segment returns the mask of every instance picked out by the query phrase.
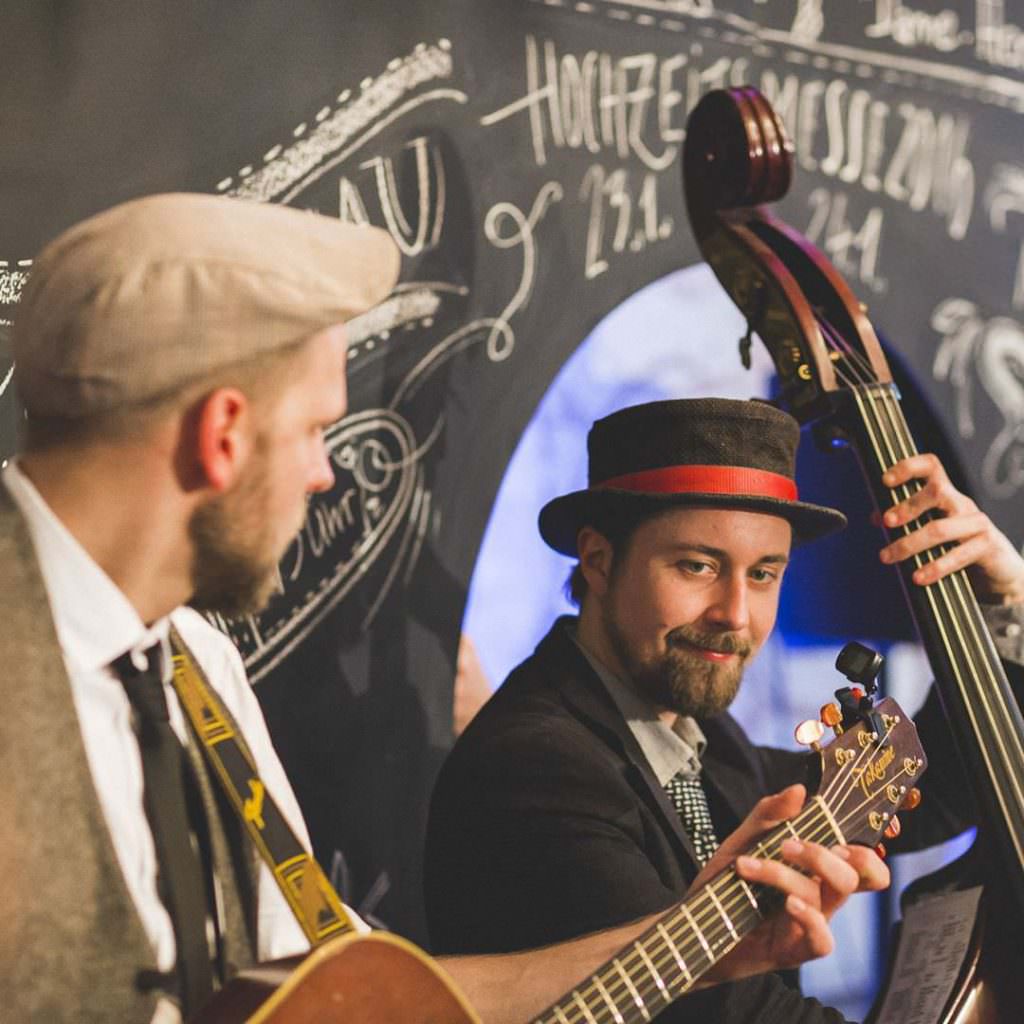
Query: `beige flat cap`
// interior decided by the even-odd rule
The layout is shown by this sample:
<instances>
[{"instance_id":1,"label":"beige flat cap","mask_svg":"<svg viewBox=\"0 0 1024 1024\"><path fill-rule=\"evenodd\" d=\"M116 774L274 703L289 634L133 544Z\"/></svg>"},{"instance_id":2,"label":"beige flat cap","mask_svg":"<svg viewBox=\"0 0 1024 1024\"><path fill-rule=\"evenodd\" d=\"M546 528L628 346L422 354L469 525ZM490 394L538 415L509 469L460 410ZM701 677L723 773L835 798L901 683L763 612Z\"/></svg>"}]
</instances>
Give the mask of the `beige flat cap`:
<instances>
[{"instance_id":1,"label":"beige flat cap","mask_svg":"<svg viewBox=\"0 0 1024 1024\"><path fill-rule=\"evenodd\" d=\"M329 326L346 321L379 303L392 289L398 276L399 252L387 232L292 208L208 195L180 193L149 196L123 203L73 226L46 246L35 262L17 308L12 341L19 393L30 414L75 417L135 404L172 391L217 368L303 339Z\"/></svg>"}]
</instances>

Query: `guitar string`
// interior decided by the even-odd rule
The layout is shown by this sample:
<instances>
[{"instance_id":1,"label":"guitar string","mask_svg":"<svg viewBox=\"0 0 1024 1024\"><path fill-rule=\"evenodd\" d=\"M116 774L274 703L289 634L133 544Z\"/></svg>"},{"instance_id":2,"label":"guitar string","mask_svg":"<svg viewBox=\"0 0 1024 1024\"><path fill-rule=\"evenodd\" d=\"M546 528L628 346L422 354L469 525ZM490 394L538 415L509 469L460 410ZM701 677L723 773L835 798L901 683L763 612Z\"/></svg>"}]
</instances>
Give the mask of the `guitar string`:
<instances>
[{"instance_id":1,"label":"guitar string","mask_svg":"<svg viewBox=\"0 0 1024 1024\"><path fill-rule=\"evenodd\" d=\"M628 994L630 1001L638 1006L633 992L616 978L614 982L608 982L602 985L591 985L575 990L574 995L585 996L589 999L593 999L600 995L602 1002L586 1007L594 1021L599 1024L608 1019L605 1013L604 1000L606 994L614 997L614 1005L621 1005L618 1000ZM703 929L704 938L715 951L715 955L711 961L704 964L701 974L739 942L746 933L745 930L737 940L731 933L725 938L725 932L730 931L716 908L713 912L702 916L710 916L713 924L717 930L717 934L709 935L707 927ZM716 891L724 910L732 912L731 919L734 928L738 925L745 929L748 921L753 923L754 918L761 916L756 911L752 914L747 913L747 922L740 917L740 911L749 912L752 907L746 898L728 903L728 891L719 878L718 884L721 888L721 892ZM647 970L643 976L632 975L633 986L646 1011L648 1002L642 997L652 1000L659 997L664 1001L657 983ZM661 957L656 952L661 970L659 974L664 984L664 975L669 973L668 968L672 965L673 957L665 945L665 956ZM682 980L682 986L677 982L669 982L677 996L686 992L700 975ZM693 962L691 954L702 948L699 941L687 945L678 941L675 944L677 950L691 957L690 962ZM860 816L866 800L859 805L850 809L842 818L843 824ZM779 846L788 833L784 825L765 842L769 846L773 841ZM576 1021L591 1019L583 1015L577 1016L563 1012L562 1016L567 1018L568 1024L572 1024ZM817 835L823 837L833 830L823 815L820 822L825 826ZM595 979L607 974L609 970L614 970L616 966L613 959L607 967L595 974ZM905 766L885 785L887 786L907 772ZM553 1014L552 1021L561 1020L557 1015L561 1005L557 1005L549 1011ZM621 1013L612 1009L612 1019L618 1021ZM686 915L679 913L679 923L683 924L686 920ZM642 937L633 944L634 948L645 941ZM628 961L628 957L617 958L624 967L623 961ZM537 1019L538 1024L542 1024L546 1014ZM690 935L690 929L685 929L684 938ZM814 841L811 835L802 837L810 841ZM694 918L699 919L700 915L698 907L698 914L693 914ZM707 960L707 953L703 950L703 955ZM734 894L739 887L733 887ZM879 791L886 787L879 786ZM676 940L680 935L677 930Z\"/></svg>"},{"instance_id":2,"label":"guitar string","mask_svg":"<svg viewBox=\"0 0 1024 1024\"><path fill-rule=\"evenodd\" d=\"M835 778L826 793L834 789L837 783L841 780L845 769L845 774L849 775L851 779L850 784L851 788L856 785L856 780L854 776L859 766L860 759L868 755L873 748L870 746L862 749L855 762L852 766L848 762L840 768L842 769ZM744 893L744 899L737 899L741 906L746 906L749 902L744 885L743 881L737 878L737 884L729 888L723 888L722 891L714 890L716 897L728 899L742 892ZM705 905L701 907L697 907L697 915L698 921L703 917L710 917L713 921L718 920L719 915L716 908L712 905ZM810 841L814 841L825 836L833 830L830 822L828 822L827 815L822 814L822 820L825 826L823 831L808 835L802 837ZM637 953L636 957L628 959L622 966L624 968L632 968L636 961L643 958ZM663 927L668 920L669 927L674 927L674 921L666 918L661 920ZM662 960L660 966L664 967L671 959L670 954L667 958ZM610 968L605 968L605 972L617 969L618 965L612 964ZM682 951L688 955L692 950L684 948ZM888 732L883 739L883 745L888 736ZM680 915L680 918L685 918L686 915ZM598 988L595 984L592 988ZM600 976L600 972L595 976ZM838 835L837 839L842 838ZM799 821L799 817L795 821Z\"/></svg>"},{"instance_id":3,"label":"guitar string","mask_svg":"<svg viewBox=\"0 0 1024 1024\"><path fill-rule=\"evenodd\" d=\"M631 945L631 954L621 957L620 962L631 968L643 958L633 951L638 944L660 938L658 927L659 923L685 964L696 964L695 955L706 959L706 954L699 940L693 934L693 928L703 934L708 930L707 921L725 926L705 890L701 890L693 904L687 907L688 913L680 908L663 916L653 927ZM733 904L753 910L747 897L738 898L742 885L726 887L721 877L708 885L709 889L717 884L723 891L715 891L720 900L725 899L730 903L727 908L737 912ZM774 841L778 847L789 834L784 826L754 847L760 855L778 859L778 850L769 849ZM664 944L663 950L654 954L655 966L667 975L673 966L678 966L668 944ZM601 992L591 983L578 988L573 992L588 999L598 996ZM814 809L809 804L793 822L798 822ZM574 1016L571 1005L566 1015L570 1022L585 1019L580 1016ZM607 964L593 975L592 979L608 972ZM620 992L626 987L620 983L617 987L612 986L611 991ZM724 881L739 881L734 872L729 872L733 877ZM708 965L702 965L706 971Z\"/></svg>"},{"instance_id":4,"label":"guitar string","mask_svg":"<svg viewBox=\"0 0 1024 1024\"><path fill-rule=\"evenodd\" d=\"M856 785L857 773L860 768L859 760L873 750L872 746L869 744L862 747L860 754L856 756L848 774L850 778L849 787L841 799L846 799L851 789ZM838 773L828 789L834 789L840 786L842 782L842 775ZM880 740L883 745L888 739L895 724L894 720ZM822 795L823 799L830 800L831 794L827 789ZM879 738L871 734L876 742Z\"/></svg>"},{"instance_id":5,"label":"guitar string","mask_svg":"<svg viewBox=\"0 0 1024 1024\"><path fill-rule=\"evenodd\" d=\"M647 946L656 941L661 943L661 949L651 949L656 968L663 977L672 974L678 965L670 949L674 949L688 969L697 970L697 957L707 959L703 947L687 925L692 921L694 928L704 934L708 931L708 922L722 921L705 891L701 892L685 913L681 908L665 915L650 929L632 944L630 953L619 958L623 966L633 970L643 959L635 950L640 944ZM724 897L735 915L734 901L742 907L752 907L745 895L742 901L729 899L730 893L721 885L722 879L715 880L723 892L716 892L720 899ZM591 999L599 994L593 983L578 988L575 992ZM770 845L772 836L760 845L763 853ZM609 968L605 966L597 972L596 976L606 975ZM738 885L732 888L732 895L737 895L742 887ZM612 991L620 991L625 987L620 984ZM677 987L676 982L671 982L673 989ZM683 977L684 972L680 970L678 976ZM667 936L667 941L662 940L662 935Z\"/></svg>"},{"instance_id":6,"label":"guitar string","mask_svg":"<svg viewBox=\"0 0 1024 1024\"><path fill-rule=\"evenodd\" d=\"M636 1004L635 993L617 979L602 985L594 984L582 987L574 991L573 995L593 1000L600 994L601 1002L587 1008L590 1018L583 1014L577 1016L573 1010L575 1002L570 1005L570 1013L566 1014L561 1008L564 1004L557 1004L536 1020L538 1024L542 1024L548 1012L552 1014L552 1023L565 1019L570 1024L579 1021L592 1019L598 1024L607 1019L604 1000L606 995L614 998L613 1007L622 1004L618 1001L627 994L639 1011L641 1003L647 1010L647 1000L662 998L658 984L648 971L642 976L632 975L633 987L640 997L640 1004ZM722 891L716 893L726 912L732 911L730 918L734 928L738 925L745 929L748 921L752 924L760 915L758 911L751 912L751 905L748 899L735 900L729 903L728 898L728 891L719 878L718 883ZM705 916L710 916L718 934L710 936L716 956L710 962L704 964L702 973L727 952L746 934L746 929L738 939L730 934L723 944L720 938L728 929L717 910ZM663 957L656 953L661 969L659 974L664 984L664 975L669 973L668 969L674 960L666 944ZM688 946L678 941L679 935L677 930L675 947L681 953L685 953L693 964L692 954L701 948L699 941ZM614 958L602 971L596 972L592 978L596 979L616 968L615 958L623 967L627 966L629 957ZM678 982L669 981L677 996L688 990L696 978L691 976L691 980L682 979L683 983L681 988ZM773 840L780 846L782 840L789 835L784 826L765 842L769 846ZM848 812L842 820L844 824L848 821L859 816L862 804ZM819 833L813 833L822 837L833 830L822 815L821 823L826 827ZM612 1019L618 1021L622 1014L613 1008ZM681 913L678 915L680 924L685 922L687 916ZM642 937L633 943L634 949L644 941ZM706 942L708 939L708 930L706 925L703 931ZM702 917L698 907L698 913L691 915L698 920ZM740 912L746 912L747 921L742 920ZM810 841L814 841L811 835L802 837ZM898 778L906 769L902 769L894 778ZM735 886L733 890L734 894L739 887ZM684 937L690 934L687 928ZM705 950L703 954L706 960L707 955ZM636 959L644 959L638 955Z\"/></svg>"},{"instance_id":7,"label":"guitar string","mask_svg":"<svg viewBox=\"0 0 1024 1024\"><path fill-rule=\"evenodd\" d=\"M660 991L658 984L647 970L643 976L627 975L626 970L632 971L637 961L651 960L635 952L636 948L647 943L642 935L633 945L634 953L615 958L592 976L591 984L574 990L573 994L589 1000L600 996L602 1002L588 1009L592 1016L596 1013L601 1014L606 996L613 996L617 1003L619 996L626 994L635 1004L637 995L646 1010L646 1002L643 997L645 992L648 998L654 998ZM688 917L695 928L701 932L705 941L709 940L707 925L702 929L699 922L708 917L717 929L717 935L712 935L709 944L716 954L703 970L708 969L715 960L719 959L743 937L744 931L739 938L734 937L710 895L701 906L691 906L689 915L680 910L674 914L667 915L657 922L667 929L672 939L671 930L675 930L675 948L683 957L683 963L692 962L692 954L700 950L707 959L707 953L699 939L694 939L690 930L686 926ZM733 927L745 927L747 922L761 916L758 908L753 908L745 891L741 899L738 894L744 890L744 882L731 872L729 877L707 886L714 894ZM826 838L829 833L836 836L828 814L820 813L816 831L800 836L806 841L815 841ZM782 841L790 835L788 828L784 825L758 846L758 852L762 854L774 842L777 848L767 854L777 860ZM655 952L654 966L656 970L660 967L659 978L672 966L674 959L666 943L663 956ZM848 808L842 819L843 824L860 816L863 808L873 797L869 796L855 807ZM874 742L863 750L881 750L896 723L895 719L881 742ZM632 991L627 983L619 982L617 975L612 981L607 978L608 972L623 970L624 981L628 976L632 983ZM790 824L799 823L802 816L813 820L815 807L811 803ZM851 786L858 782L853 777L857 765L851 769L847 761L847 772L851 777ZM568 1015L569 1024L587 1018ZM686 992L695 979L685 983L678 993ZM887 785L907 772L904 766ZM721 945L726 932L730 933L725 945ZM819 796L813 803L821 805L823 798ZM656 926L647 933L653 939ZM679 926L683 926L682 941L678 941L680 937ZM746 922L741 918L740 911L745 912ZM843 771L837 772L837 780L842 777ZM560 1009L557 1003L550 1013ZM545 1015L537 1018L538 1022L543 1021ZM601 1015L594 1018L600 1024ZM693 939L689 944L686 939ZM739 884L732 885L733 880ZM808 810L813 813L805 814Z\"/></svg>"},{"instance_id":8,"label":"guitar string","mask_svg":"<svg viewBox=\"0 0 1024 1024\"><path fill-rule=\"evenodd\" d=\"M819 313L815 312L815 318L827 347L830 345L835 352L852 362L850 368L854 380L861 384L866 384L877 381L874 369L867 358L856 349L829 320ZM847 386L852 386L851 377L844 370L840 361L830 360L836 375L842 377Z\"/></svg>"}]
</instances>

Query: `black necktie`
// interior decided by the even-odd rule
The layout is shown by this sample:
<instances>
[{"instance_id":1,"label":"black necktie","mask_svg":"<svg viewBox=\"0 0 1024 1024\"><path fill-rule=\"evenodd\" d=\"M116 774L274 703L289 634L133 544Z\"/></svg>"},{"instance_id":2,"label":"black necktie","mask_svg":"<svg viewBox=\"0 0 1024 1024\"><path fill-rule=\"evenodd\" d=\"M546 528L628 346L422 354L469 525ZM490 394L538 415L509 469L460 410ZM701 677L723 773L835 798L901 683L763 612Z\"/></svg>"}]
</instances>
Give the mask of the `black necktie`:
<instances>
[{"instance_id":1,"label":"black necktie","mask_svg":"<svg viewBox=\"0 0 1024 1024\"><path fill-rule=\"evenodd\" d=\"M683 772L679 772L666 784L664 788L679 816L685 830L692 841L699 864L704 866L717 848L718 844L704 789L699 778L687 777Z\"/></svg>"},{"instance_id":2,"label":"black necktie","mask_svg":"<svg viewBox=\"0 0 1024 1024\"><path fill-rule=\"evenodd\" d=\"M174 925L181 1003L186 1015L195 1013L209 997L213 987L210 948L207 936L207 906L202 862L191 838L187 809L184 774L187 769L186 754L170 724L161 671L161 651L159 643L144 653L146 668L140 670L128 652L114 661L113 667L124 686L135 713L134 722L142 760L145 809L154 840L158 864L161 897Z\"/></svg>"}]
</instances>

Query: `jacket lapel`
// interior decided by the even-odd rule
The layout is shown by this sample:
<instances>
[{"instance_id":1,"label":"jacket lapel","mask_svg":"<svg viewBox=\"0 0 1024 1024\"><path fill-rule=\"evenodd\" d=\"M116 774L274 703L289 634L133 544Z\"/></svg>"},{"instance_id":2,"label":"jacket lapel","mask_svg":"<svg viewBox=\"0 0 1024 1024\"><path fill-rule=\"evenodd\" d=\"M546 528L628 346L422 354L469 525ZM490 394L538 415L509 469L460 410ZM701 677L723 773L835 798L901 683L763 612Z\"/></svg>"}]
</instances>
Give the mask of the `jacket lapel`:
<instances>
[{"instance_id":1,"label":"jacket lapel","mask_svg":"<svg viewBox=\"0 0 1024 1024\"><path fill-rule=\"evenodd\" d=\"M654 814L682 863L689 863L692 869L688 874L695 874L698 868L696 853L674 807L658 782L639 744L609 693L572 638L575 625L572 617L563 617L556 622L537 650L551 670L550 683L556 688L567 705L622 762L624 778L640 799Z\"/></svg>"}]
</instances>

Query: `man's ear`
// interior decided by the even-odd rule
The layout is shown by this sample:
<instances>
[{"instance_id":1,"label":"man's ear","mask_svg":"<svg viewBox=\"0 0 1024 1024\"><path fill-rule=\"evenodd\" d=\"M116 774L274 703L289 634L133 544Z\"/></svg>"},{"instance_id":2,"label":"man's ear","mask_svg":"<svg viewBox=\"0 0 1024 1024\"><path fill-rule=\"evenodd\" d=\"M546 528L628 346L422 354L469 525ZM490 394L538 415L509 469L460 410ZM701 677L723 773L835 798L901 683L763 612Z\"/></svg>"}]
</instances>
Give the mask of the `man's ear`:
<instances>
[{"instance_id":1,"label":"man's ear","mask_svg":"<svg viewBox=\"0 0 1024 1024\"><path fill-rule=\"evenodd\" d=\"M608 588L614 554L611 543L602 533L590 526L583 526L577 536L577 547L580 569L587 583L588 593L592 593L599 597L603 597Z\"/></svg>"},{"instance_id":2,"label":"man's ear","mask_svg":"<svg viewBox=\"0 0 1024 1024\"><path fill-rule=\"evenodd\" d=\"M222 493L230 489L236 481L253 447L253 422L251 401L237 388L223 387L215 390L201 400L196 409L195 436L197 462L206 487Z\"/></svg>"}]
</instances>

